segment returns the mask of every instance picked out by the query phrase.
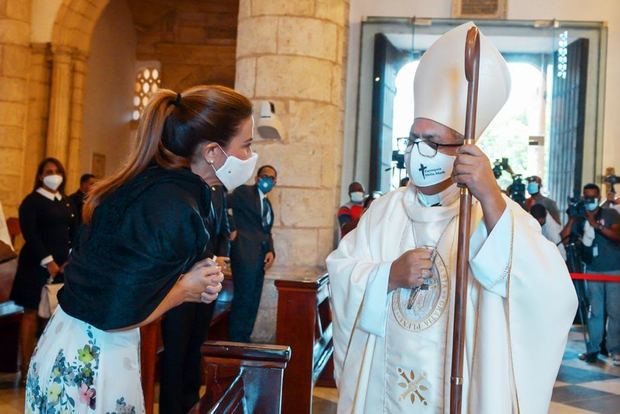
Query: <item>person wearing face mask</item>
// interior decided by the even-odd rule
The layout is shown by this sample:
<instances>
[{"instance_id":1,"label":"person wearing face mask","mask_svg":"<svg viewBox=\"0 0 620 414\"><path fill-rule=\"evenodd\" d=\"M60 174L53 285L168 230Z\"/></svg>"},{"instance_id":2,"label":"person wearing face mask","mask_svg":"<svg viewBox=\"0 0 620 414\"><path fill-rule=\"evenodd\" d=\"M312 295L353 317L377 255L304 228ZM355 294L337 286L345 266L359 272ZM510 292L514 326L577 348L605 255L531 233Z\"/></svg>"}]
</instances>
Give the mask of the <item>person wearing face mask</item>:
<instances>
[{"instance_id":1,"label":"person wearing face mask","mask_svg":"<svg viewBox=\"0 0 620 414\"><path fill-rule=\"evenodd\" d=\"M273 208L268 196L277 183L277 171L272 165L263 165L258 169L254 185L245 185L238 188L229 196L228 200L231 228L231 269L233 277L234 289L233 298L229 320L229 340L237 342L250 342L250 338L255 322L260 302L265 273L273 264L276 258L272 233L272 229L275 218Z\"/></svg>"},{"instance_id":2,"label":"person wearing face mask","mask_svg":"<svg viewBox=\"0 0 620 414\"><path fill-rule=\"evenodd\" d=\"M556 247L542 236L540 225L516 203L500 193L487 156L475 145L463 145L467 88L464 70L465 36L474 23L466 23L444 34L421 57L414 79L414 123L406 143L405 164L411 183L376 200L362 217L355 231L349 234L327 258L334 332L334 373L339 392L338 413L437 413L449 411L451 354L459 211L459 184L467 186L473 195L466 315L463 390L463 412L481 414L547 412L568 334L578 303L566 266ZM507 64L493 44L480 33L480 72L476 133L479 137L507 100L511 86Z\"/></svg>"},{"instance_id":3,"label":"person wearing face mask","mask_svg":"<svg viewBox=\"0 0 620 414\"><path fill-rule=\"evenodd\" d=\"M46 158L38 165L33 191L22 202L19 208L19 220L25 243L20 253L17 270L10 298L25 309L21 322L20 332L21 366L22 381L26 379L28 365L36 342L36 338L41 332L42 324L37 314L43 286L49 281L60 284L63 279L64 268L75 239L77 224L77 214L71 202L64 194L65 173L64 166L55 158Z\"/></svg>"},{"instance_id":4,"label":"person wearing face mask","mask_svg":"<svg viewBox=\"0 0 620 414\"><path fill-rule=\"evenodd\" d=\"M359 220L364 211L365 191L363 185L358 182L352 182L349 186L349 195L350 201L341 207L338 212L338 219L341 235L342 238L356 227Z\"/></svg>"},{"instance_id":5,"label":"person wearing face mask","mask_svg":"<svg viewBox=\"0 0 620 414\"><path fill-rule=\"evenodd\" d=\"M542 182L541 178L537 176L532 176L527 178L528 183L526 189L530 196L525 203L525 209L530 212L532 206L538 204L543 205L553 219L558 225L561 224L559 209L556 202L549 198L544 196L541 194Z\"/></svg>"},{"instance_id":6,"label":"person wearing face mask","mask_svg":"<svg viewBox=\"0 0 620 414\"><path fill-rule=\"evenodd\" d=\"M162 413L187 413L198 399L201 382L201 353L200 349L204 341L208 339L208 334L216 302L206 303L186 302L168 311L162 319L161 326L161 335L164 349L159 361L161 366L159 406ZM225 268L230 252L230 230L228 218L226 212L226 188L219 183L210 186L211 202L211 214L214 225L207 249L209 256L216 255L216 262L221 268Z\"/></svg>"},{"instance_id":7,"label":"person wearing face mask","mask_svg":"<svg viewBox=\"0 0 620 414\"><path fill-rule=\"evenodd\" d=\"M615 209L600 207L600 188L591 182L583 187L583 198L585 209L585 217L569 216L568 221L561 234L564 239L568 239L572 234L573 238L581 238L582 244L582 258L584 262L586 273L611 275L618 276L618 282L586 281L586 294L590 308L588 314L587 327L589 338L586 344L587 351L579 355L580 360L590 363L596 362L601 351L600 345L607 329L607 348L610 354L614 365L620 366L620 214ZM605 314L607 314L607 324L605 324Z\"/></svg>"},{"instance_id":8,"label":"person wearing face mask","mask_svg":"<svg viewBox=\"0 0 620 414\"><path fill-rule=\"evenodd\" d=\"M155 92L141 115L137 130L136 143L127 163L112 175L98 182L92 189L84 206L84 224L65 270L65 283L58 296L59 304L39 342L29 368L25 394L25 412L38 413L67 410L74 412L145 412L140 376L139 327L156 321L172 309L184 303L212 303L218 296L223 278L220 267L211 259L214 255L212 237L216 234L219 220L211 187L225 185L230 191L251 177L257 158L251 148L253 137L252 104L246 97L229 88L215 85L193 87L179 94L165 88ZM161 413L187 412L189 402L199 400L197 395L177 395L173 403L178 412L159 407ZM184 382L186 377L178 377L177 381Z\"/></svg>"}]
</instances>

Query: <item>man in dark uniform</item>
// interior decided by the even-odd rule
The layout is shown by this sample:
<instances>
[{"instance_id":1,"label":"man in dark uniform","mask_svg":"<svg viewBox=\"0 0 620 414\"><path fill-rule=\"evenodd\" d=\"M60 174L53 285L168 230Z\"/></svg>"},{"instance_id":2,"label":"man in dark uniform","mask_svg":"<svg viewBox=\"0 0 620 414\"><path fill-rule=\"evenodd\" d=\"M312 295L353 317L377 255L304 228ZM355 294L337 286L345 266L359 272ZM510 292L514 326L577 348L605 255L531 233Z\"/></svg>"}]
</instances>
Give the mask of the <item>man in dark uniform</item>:
<instances>
[{"instance_id":1,"label":"man in dark uniform","mask_svg":"<svg viewBox=\"0 0 620 414\"><path fill-rule=\"evenodd\" d=\"M161 325L164 350L161 362L160 393L160 413L171 414L179 414L188 412L196 403L199 399L199 392L201 384L201 358L200 347L207 337L216 301L209 304L201 303L184 303L168 311L162 319ZM217 257L216 261L220 263L220 259L228 257L230 248L229 237L230 231L226 209L226 189L222 186L211 186L211 211L208 219L214 222L214 232L206 248L205 257Z\"/></svg>"},{"instance_id":2,"label":"man in dark uniform","mask_svg":"<svg viewBox=\"0 0 620 414\"><path fill-rule=\"evenodd\" d=\"M82 211L85 199L90 189L96 181L96 178L93 174L88 173L81 175L80 181L80 185L77 191L69 196L70 200L72 201L74 206L77 213L78 221L81 225L82 219Z\"/></svg>"},{"instance_id":3,"label":"man in dark uniform","mask_svg":"<svg viewBox=\"0 0 620 414\"><path fill-rule=\"evenodd\" d=\"M231 265L234 287L234 292L231 313L229 321L229 340L237 342L249 342L256 318L260 301L265 273L272 265L275 259L275 253L271 231L274 220L274 215L272 207L267 195L277 183L277 173L274 167L265 165L258 169L255 185L247 185L239 187L229 196L228 202L231 230Z\"/></svg>"}]
</instances>

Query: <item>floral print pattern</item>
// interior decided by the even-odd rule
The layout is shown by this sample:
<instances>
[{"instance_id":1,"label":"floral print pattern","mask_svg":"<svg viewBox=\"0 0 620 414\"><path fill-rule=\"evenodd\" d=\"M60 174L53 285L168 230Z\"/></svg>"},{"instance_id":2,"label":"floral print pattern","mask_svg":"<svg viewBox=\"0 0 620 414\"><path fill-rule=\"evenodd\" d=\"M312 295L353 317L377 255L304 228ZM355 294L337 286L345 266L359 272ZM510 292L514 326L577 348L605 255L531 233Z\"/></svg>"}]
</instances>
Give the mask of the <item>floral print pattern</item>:
<instances>
[{"instance_id":1,"label":"floral print pattern","mask_svg":"<svg viewBox=\"0 0 620 414\"><path fill-rule=\"evenodd\" d=\"M74 355L67 357L63 348L58 351L49 378L40 378L39 368L35 358L30 366L26 386L26 412L31 413L61 414L72 413L77 411L84 412L95 411L97 406L97 392L95 388L95 381L99 368L100 349L94 336L92 326L87 325L86 332L88 339L88 343L77 349ZM116 400L116 410L105 414L136 414L135 406L128 404L123 396Z\"/></svg>"}]
</instances>

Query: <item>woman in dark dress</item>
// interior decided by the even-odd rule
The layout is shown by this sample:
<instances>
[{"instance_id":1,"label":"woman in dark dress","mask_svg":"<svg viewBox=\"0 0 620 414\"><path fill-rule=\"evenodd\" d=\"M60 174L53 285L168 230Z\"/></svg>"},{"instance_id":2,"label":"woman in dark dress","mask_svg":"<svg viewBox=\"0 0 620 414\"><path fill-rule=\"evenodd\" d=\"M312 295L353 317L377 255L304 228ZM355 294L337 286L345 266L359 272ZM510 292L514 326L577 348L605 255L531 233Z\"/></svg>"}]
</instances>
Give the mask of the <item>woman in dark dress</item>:
<instances>
[{"instance_id":1,"label":"woman in dark dress","mask_svg":"<svg viewBox=\"0 0 620 414\"><path fill-rule=\"evenodd\" d=\"M48 280L57 283L62 282L62 270L68 259L77 226L77 218L72 204L64 194L65 171L61 163L53 158L46 158L39 164L36 175L34 189L22 202L19 208L20 225L25 243L20 253L16 275L10 298L25 309L21 322L20 329L21 367L22 379L26 378L27 369L41 326L37 313L43 287Z\"/></svg>"},{"instance_id":2,"label":"woman in dark dress","mask_svg":"<svg viewBox=\"0 0 620 414\"><path fill-rule=\"evenodd\" d=\"M252 175L256 158L251 149L253 128L252 107L249 100L231 89L219 86L198 86L179 94L163 89L156 92L142 114L137 133L137 143L125 166L112 176L97 183L89 194L84 209L80 239L73 250L65 272L65 285L59 293L59 305L41 337L30 364L26 387L25 410L30 413L57 412L88 413L144 413L144 403L140 378L139 343L139 326L153 322L174 307L187 302L213 303L221 289L222 273L208 255L208 246L216 225L212 212L211 186L224 184L239 185Z\"/></svg>"}]
</instances>

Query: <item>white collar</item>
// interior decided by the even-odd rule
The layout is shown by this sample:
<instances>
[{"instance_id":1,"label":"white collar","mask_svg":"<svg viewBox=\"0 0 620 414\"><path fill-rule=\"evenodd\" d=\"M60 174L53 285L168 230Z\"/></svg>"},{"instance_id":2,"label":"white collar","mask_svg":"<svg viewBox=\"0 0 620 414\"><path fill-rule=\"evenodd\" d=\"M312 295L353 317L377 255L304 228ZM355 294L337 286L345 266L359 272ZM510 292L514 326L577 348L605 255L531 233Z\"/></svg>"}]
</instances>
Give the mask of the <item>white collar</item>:
<instances>
[{"instance_id":1,"label":"white collar","mask_svg":"<svg viewBox=\"0 0 620 414\"><path fill-rule=\"evenodd\" d=\"M62 200L62 196L59 192L53 193L49 191L42 187L40 187L35 191L38 193L48 199L52 201L57 200L59 201Z\"/></svg>"},{"instance_id":2,"label":"white collar","mask_svg":"<svg viewBox=\"0 0 620 414\"><path fill-rule=\"evenodd\" d=\"M453 217L459 213L459 201L460 189L456 184L452 184L451 186L439 193L442 204L441 206L429 207L425 206L418 196L418 189L411 182L406 189L403 199L403 204L408 217L415 222L433 222L439 220L448 219Z\"/></svg>"},{"instance_id":3,"label":"white collar","mask_svg":"<svg viewBox=\"0 0 620 414\"><path fill-rule=\"evenodd\" d=\"M262 204L263 199L266 198L266 194L262 192L262 191L258 185L257 187L258 191L260 200Z\"/></svg>"}]
</instances>

